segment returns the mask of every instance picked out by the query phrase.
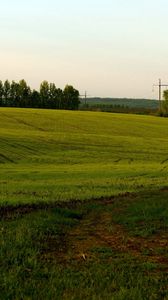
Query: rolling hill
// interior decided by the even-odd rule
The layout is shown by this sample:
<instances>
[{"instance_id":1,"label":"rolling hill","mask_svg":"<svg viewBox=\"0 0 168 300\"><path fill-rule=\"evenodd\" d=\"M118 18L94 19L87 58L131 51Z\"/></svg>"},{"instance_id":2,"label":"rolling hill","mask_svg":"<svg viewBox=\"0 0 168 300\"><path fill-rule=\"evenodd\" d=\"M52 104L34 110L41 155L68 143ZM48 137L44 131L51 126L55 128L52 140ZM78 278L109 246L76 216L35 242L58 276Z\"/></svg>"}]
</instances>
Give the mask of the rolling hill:
<instances>
[{"instance_id":1,"label":"rolling hill","mask_svg":"<svg viewBox=\"0 0 168 300\"><path fill-rule=\"evenodd\" d=\"M103 196L108 196L128 192L133 192L146 189L153 189L167 185L168 165L168 119L156 117L90 112L44 110L34 109L20 109L0 108L0 162L1 166L0 181L1 186L0 195L0 205L21 203L68 200L99 198Z\"/></svg>"}]
</instances>

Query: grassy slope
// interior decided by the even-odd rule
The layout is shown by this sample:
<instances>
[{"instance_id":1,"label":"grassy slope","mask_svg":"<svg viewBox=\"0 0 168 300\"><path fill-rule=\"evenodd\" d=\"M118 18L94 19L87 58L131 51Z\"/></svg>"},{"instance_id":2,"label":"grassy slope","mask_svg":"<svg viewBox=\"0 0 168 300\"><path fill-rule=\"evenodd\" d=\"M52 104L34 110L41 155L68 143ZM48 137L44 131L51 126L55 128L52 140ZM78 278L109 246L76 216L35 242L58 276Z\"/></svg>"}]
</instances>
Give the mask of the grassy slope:
<instances>
[{"instance_id":1,"label":"grassy slope","mask_svg":"<svg viewBox=\"0 0 168 300\"><path fill-rule=\"evenodd\" d=\"M121 193L128 191L138 191L144 189L151 189L167 185L168 165L168 119L153 117L131 115L84 112L77 112L42 110L18 109L0 108L0 159L1 165L0 182L1 186L0 193L0 205L34 202L76 199L85 199Z\"/></svg>"},{"instance_id":2,"label":"grassy slope","mask_svg":"<svg viewBox=\"0 0 168 300\"><path fill-rule=\"evenodd\" d=\"M136 195L129 193L123 197L112 198L63 204L62 208L56 203L50 207L41 209L37 206L29 207L23 206L14 210L6 209L1 207L0 229L0 284L1 296L2 300L17 299L52 299L77 300L81 299L144 300L168 300L167 288L168 284L168 237L167 233L168 223L168 211L167 206L168 192L167 188L157 191L157 189L167 185L168 160L168 120L154 117L109 114L101 113L11 109L0 109L0 154L1 168L0 179L1 187L0 192L1 206L7 204L30 203L59 200L83 199L121 193L127 191L139 191Z\"/></svg>"}]
</instances>

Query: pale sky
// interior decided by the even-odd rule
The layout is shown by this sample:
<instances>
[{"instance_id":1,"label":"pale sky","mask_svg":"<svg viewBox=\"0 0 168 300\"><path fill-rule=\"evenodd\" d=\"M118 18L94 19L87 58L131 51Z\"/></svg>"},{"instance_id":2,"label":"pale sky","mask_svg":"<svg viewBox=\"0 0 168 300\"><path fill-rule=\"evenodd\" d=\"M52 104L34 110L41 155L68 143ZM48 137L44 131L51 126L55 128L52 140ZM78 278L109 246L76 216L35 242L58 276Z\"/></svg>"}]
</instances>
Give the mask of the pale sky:
<instances>
[{"instance_id":1,"label":"pale sky","mask_svg":"<svg viewBox=\"0 0 168 300\"><path fill-rule=\"evenodd\" d=\"M162 0L89 0L58 0L31 0L27 1L21 0L0 0L0 79L18 80L24 78L34 88L38 88L41 81L45 79L51 82L55 82L57 86L63 88L67 83L75 86L82 94L86 89L91 96L120 97L145 97L149 98L156 97L157 93L152 93L152 86L160 77L168 84L168 0Z\"/></svg>"}]
</instances>

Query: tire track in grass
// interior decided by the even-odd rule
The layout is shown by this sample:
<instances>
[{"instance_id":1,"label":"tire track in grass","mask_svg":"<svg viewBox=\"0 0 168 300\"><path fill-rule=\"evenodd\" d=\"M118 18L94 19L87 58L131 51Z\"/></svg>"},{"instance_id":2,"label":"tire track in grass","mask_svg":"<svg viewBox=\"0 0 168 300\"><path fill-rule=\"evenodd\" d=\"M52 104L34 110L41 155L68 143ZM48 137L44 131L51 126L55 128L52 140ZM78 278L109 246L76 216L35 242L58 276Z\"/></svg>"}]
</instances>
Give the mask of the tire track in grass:
<instances>
[{"instance_id":1,"label":"tire track in grass","mask_svg":"<svg viewBox=\"0 0 168 300\"><path fill-rule=\"evenodd\" d=\"M164 164L168 162L168 159L166 159L162 161L161 164Z\"/></svg>"},{"instance_id":2,"label":"tire track in grass","mask_svg":"<svg viewBox=\"0 0 168 300\"><path fill-rule=\"evenodd\" d=\"M149 262L158 264L158 268L161 264L168 272L168 258L165 253L163 254L159 254L160 248L168 251L168 234L164 232L163 234L156 235L149 238L133 237L128 235L128 233L121 225L111 222L112 214L107 213L103 213L97 217L94 213L82 220L78 226L68 233L67 240L67 244L68 246L65 252L60 253L56 252L55 255L60 262L66 262L68 263L74 260L80 261L98 259L99 255L99 250L103 249L108 252L108 249L111 250L111 258L109 255L109 259L114 259L118 256L122 254L128 254L141 260L145 262ZM110 233L108 229L110 223L113 229ZM51 257L49 252L49 258L53 260L54 254L53 252Z\"/></svg>"},{"instance_id":3,"label":"tire track in grass","mask_svg":"<svg viewBox=\"0 0 168 300\"><path fill-rule=\"evenodd\" d=\"M130 257L138 259L141 263L155 263L158 271L162 269L166 272L168 272L168 233L164 230L160 231L160 232L147 237L135 236L131 235L123 226L113 221L113 215L119 213L123 210L123 206L113 209L112 207L115 202L111 199L107 199L102 202L98 201L94 203L96 205L88 212L87 212L77 225L69 231L65 237L65 243L60 246L61 252L56 245L55 237L49 237L47 251L42 254L43 259L50 261L55 260L62 264L69 264L74 261L81 263L87 261L98 260L101 252L107 252L109 260L113 259L117 259L123 255L129 255ZM129 200L135 201L134 196Z\"/></svg>"},{"instance_id":4,"label":"tire track in grass","mask_svg":"<svg viewBox=\"0 0 168 300\"><path fill-rule=\"evenodd\" d=\"M0 154L0 163L5 163L5 161L13 163L15 163L12 159L5 155L1 153Z\"/></svg>"},{"instance_id":5,"label":"tire track in grass","mask_svg":"<svg viewBox=\"0 0 168 300\"><path fill-rule=\"evenodd\" d=\"M168 232L161 230L160 232L147 237L137 236L131 235L124 226L113 221L114 215L122 213L125 206L128 201L132 203L136 200L137 195L128 193L115 197L95 199L84 202L80 201L62 202L49 204L45 203L22 205L15 207L10 206L4 207L0 207L0 217L9 221L15 218L25 217L24 215L33 213L40 210L48 210L54 208L64 209L67 208L71 210L80 209L84 217L82 217L73 228L69 228L63 239L60 239L60 246L58 247L58 241L54 235L48 236L45 242L49 245L41 255L41 259L49 261L56 260L60 263L64 263L68 264L74 261L81 261L79 262L89 261L95 259L99 259L101 248L110 251L109 259L114 259L120 255L127 254L138 259L143 263L144 262L154 263L158 265L158 270L163 267L165 271L168 271ZM121 200L120 206L115 207L115 203L120 200ZM166 187L158 192L167 192L167 187Z\"/></svg>"},{"instance_id":6,"label":"tire track in grass","mask_svg":"<svg viewBox=\"0 0 168 300\"><path fill-rule=\"evenodd\" d=\"M12 117L4 113L0 113L9 119L14 120L18 123L32 128L37 130L45 132L49 130L46 130L43 128L36 126L31 123L29 123L19 118L12 116Z\"/></svg>"}]
</instances>

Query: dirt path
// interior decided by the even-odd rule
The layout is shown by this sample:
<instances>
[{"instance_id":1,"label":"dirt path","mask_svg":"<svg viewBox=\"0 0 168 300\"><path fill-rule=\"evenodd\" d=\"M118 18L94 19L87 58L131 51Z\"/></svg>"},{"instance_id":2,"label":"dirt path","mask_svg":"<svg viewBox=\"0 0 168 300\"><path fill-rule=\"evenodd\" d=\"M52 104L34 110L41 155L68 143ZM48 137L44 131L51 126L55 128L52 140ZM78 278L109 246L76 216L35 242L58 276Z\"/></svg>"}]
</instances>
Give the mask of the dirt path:
<instances>
[{"instance_id":1,"label":"dirt path","mask_svg":"<svg viewBox=\"0 0 168 300\"><path fill-rule=\"evenodd\" d=\"M100 210L97 210L93 208L83 215L82 219L78 221L77 225L72 228L60 239L59 244L57 239L54 236L48 237L48 245L47 250L42 255L43 259L51 261L55 259L61 263L68 263L72 261L79 261L83 262L94 259L97 259L99 255L98 251L94 251L94 249L110 249L114 255L125 253L144 261L156 263L163 266L168 270L168 232L164 231L146 238L132 235L122 226L114 222L113 217L115 213L119 215L124 206L124 202L122 201L122 205L115 210L116 209L107 209L113 206L114 202L125 199L127 201L135 201L136 195L134 194L127 193L116 197L98 199L94 199L87 202L76 201L46 204L28 205L13 207L0 207L0 216L8 220L17 217L21 217L31 212L58 207L63 208L75 209L82 208L88 203L97 204L102 206Z\"/></svg>"},{"instance_id":2,"label":"dirt path","mask_svg":"<svg viewBox=\"0 0 168 300\"><path fill-rule=\"evenodd\" d=\"M144 262L149 262L163 265L166 271L168 271L168 256L166 252L168 253L168 233L166 232L162 233L146 238L136 236L132 236L120 225L113 222L113 214L110 212L103 212L103 210L97 214L93 211L84 217L77 226L72 229L65 238L59 250L54 245L54 240L50 241L50 247L47 248L53 250L45 253L45 257L50 260L55 259L61 263L68 263L72 261L77 261L82 262L97 259L99 254L94 249L108 249L117 254L126 253L143 261ZM110 202L104 202L105 206L110 205ZM164 254L160 253L160 249L164 249ZM53 251L54 247L56 251Z\"/></svg>"},{"instance_id":3,"label":"dirt path","mask_svg":"<svg viewBox=\"0 0 168 300\"><path fill-rule=\"evenodd\" d=\"M108 247L115 252L121 253L125 252L138 257L142 257L149 261L157 263L162 263L168 267L168 256L158 254L158 250L161 248L167 249L168 254L168 234L156 235L149 238L146 238L129 236L128 232L120 225L113 223L112 219L112 215L108 213L104 213L96 219L93 218L85 220L76 228L72 230L69 236L69 251L74 258L79 259L87 259L91 258L95 254L92 254L92 249L96 247ZM143 254L147 252L147 255Z\"/></svg>"}]
</instances>

